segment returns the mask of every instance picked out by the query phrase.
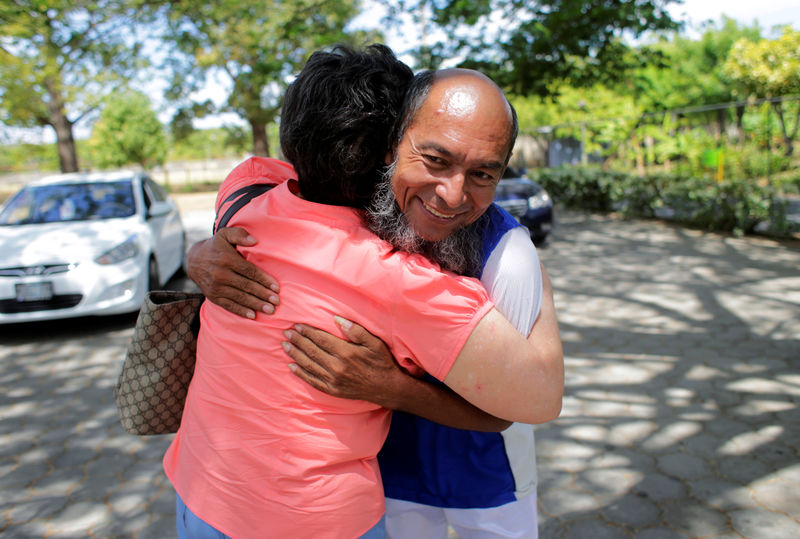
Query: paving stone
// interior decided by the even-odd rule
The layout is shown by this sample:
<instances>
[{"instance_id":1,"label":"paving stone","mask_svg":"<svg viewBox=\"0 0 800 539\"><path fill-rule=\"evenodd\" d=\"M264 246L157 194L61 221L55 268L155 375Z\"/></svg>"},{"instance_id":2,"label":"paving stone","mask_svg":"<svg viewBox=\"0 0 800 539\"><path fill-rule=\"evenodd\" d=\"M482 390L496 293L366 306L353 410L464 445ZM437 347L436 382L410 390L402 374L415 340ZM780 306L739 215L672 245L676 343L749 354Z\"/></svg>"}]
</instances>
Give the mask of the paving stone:
<instances>
[{"instance_id":1,"label":"paving stone","mask_svg":"<svg viewBox=\"0 0 800 539\"><path fill-rule=\"evenodd\" d=\"M604 507L601 511L602 516L611 523L624 525L626 528L635 529L660 524L660 511L658 505L652 501L635 495L627 495Z\"/></svg>"},{"instance_id":2,"label":"paving stone","mask_svg":"<svg viewBox=\"0 0 800 539\"><path fill-rule=\"evenodd\" d=\"M19 496L15 498L11 507L6 515L12 524L19 524L30 521L46 520L63 509L68 500L63 496L42 494L32 497L28 491L19 493Z\"/></svg>"},{"instance_id":3,"label":"paving stone","mask_svg":"<svg viewBox=\"0 0 800 539\"><path fill-rule=\"evenodd\" d=\"M6 489L12 487L22 488L30 485L38 477L45 474L49 470L49 466L45 463L26 463L24 464L18 464L0 478L0 488Z\"/></svg>"},{"instance_id":4,"label":"paving stone","mask_svg":"<svg viewBox=\"0 0 800 539\"><path fill-rule=\"evenodd\" d=\"M740 457L736 456L720 458L717 464L717 469L719 474L730 481L746 484L767 475L772 471L768 465L750 456L746 456Z\"/></svg>"},{"instance_id":5,"label":"paving stone","mask_svg":"<svg viewBox=\"0 0 800 539\"><path fill-rule=\"evenodd\" d=\"M575 488L565 488L561 489L554 489L547 491L547 497L539 497L539 506L549 515L561 518L571 514L589 512L595 512L599 510L602 504L593 494L581 491Z\"/></svg>"},{"instance_id":6,"label":"paving stone","mask_svg":"<svg viewBox=\"0 0 800 539\"><path fill-rule=\"evenodd\" d=\"M796 520L779 513L771 513L755 508L747 508L731 512L729 516L733 528L739 533L746 537L769 537L769 539L797 539L800 535L800 523Z\"/></svg>"},{"instance_id":7,"label":"paving stone","mask_svg":"<svg viewBox=\"0 0 800 539\"><path fill-rule=\"evenodd\" d=\"M659 527L655 527L637 531L633 536L634 539L691 539L686 535L667 528Z\"/></svg>"},{"instance_id":8,"label":"paving stone","mask_svg":"<svg viewBox=\"0 0 800 539\"><path fill-rule=\"evenodd\" d=\"M720 511L701 503L694 499L684 499L684 500L668 502L662 505L662 515L665 523L669 528L692 537L702 537L709 536L713 537L723 534L727 534L732 531L728 524L728 517Z\"/></svg>"},{"instance_id":9,"label":"paving stone","mask_svg":"<svg viewBox=\"0 0 800 539\"><path fill-rule=\"evenodd\" d=\"M706 432L700 432L682 441L681 444L686 453L701 457L708 459L715 460L718 456L720 449L724 442L724 438L717 435L713 435ZM706 428L705 423L703 428Z\"/></svg>"},{"instance_id":10,"label":"paving stone","mask_svg":"<svg viewBox=\"0 0 800 539\"><path fill-rule=\"evenodd\" d=\"M621 528L609 524L600 519L588 519L574 522L569 524L564 535L564 539L622 539L628 537L627 533Z\"/></svg>"},{"instance_id":11,"label":"paving stone","mask_svg":"<svg viewBox=\"0 0 800 539\"><path fill-rule=\"evenodd\" d=\"M108 508L106 504L93 501L74 500L70 500L65 507L51 518L48 522L47 527L51 534L58 534L86 532L90 528L106 521L109 517Z\"/></svg>"},{"instance_id":12,"label":"paving stone","mask_svg":"<svg viewBox=\"0 0 800 539\"><path fill-rule=\"evenodd\" d=\"M749 488L755 501L772 511L794 516L796 519L800 519L800 492L798 489L798 484L781 477L777 474L773 474L751 484Z\"/></svg>"},{"instance_id":13,"label":"paving stone","mask_svg":"<svg viewBox=\"0 0 800 539\"><path fill-rule=\"evenodd\" d=\"M687 489L684 483L675 478L666 476L659 473L648 473L631 491L636 495L660 502L668 500L683 499L687 493Z\"/></svg>"},{"instance_id":14,"label":"paving stone","mask_svg":"<svg viewBox=\"0 0 800 539\"><path fill-rule=\"evenodd\" d=\"M714 477L707 477L694 480L688 480L689 491L693 497L704 502L717 509L726 511L755 505L750 493L749 489L739 484L727 481Z\"/></svg>"},{"instance_id":15,"label":"paving stone","mask_svg":"<svg viewBox=\"0 0 800 539\"><path fill-rule=\"evenodd\" d=\"M651 436L644 445L645 449L653 451L657 451L672 448L678 445L684 440L702 431L702 424L694 421L679 421L662 425L660 429Z\"/></svg>"},{"instance_id":16,"label":"paving stone","mask_svg":"<svg viewBox=\"0 0 800 539\"><path fill-rule=\"evenodd\" d=\"M148 525L146 526L136 535L137 539L164 539L164 530L170 527L175 528L175 516L167 517L158 518Z\"/></svg>"},{"instance_id":17,"label":"paving stone","mask_svg":"<svg viewBox=\"0 0 800 539\"><path fill-rule=\"evenodd\" d=\"M38 520L33 520L19 523L13 523L2 530L3 539L27 539L45 537L48 533L45 522ZM63 535L58 535L59 539Z\"/></svg>"},{"instance_id":18,"label":"paving stone","mask_svg":"<svg viewBox=\"0 0 800 539\"><path fill-rule=\"evenodd\" d=\"M672 453L658 457L658 468L666 474L682 479L696 478L711 475L712 471L708 462L701 458L696 456L683 453Z\"/></svg>"},{"instance_id":19,"label":"paving stone","mask_svg":"<svg viewBox=\"0 0 800 539\"><path fill-rule=\"evenodd\" d=\"M81 470L74 468L50 468L48 471L32 481L30 489L35 492L37 496L50 494L66 496L83 483L85 476Z\"/></svg>"},{"instance_id":20,"label":"paving stone","mask_svg":"<svg viewBox=\"0 0 800 539\"><path fill-rule=\"evenodd\" d=\"M632 487L643 479L645 474L639 470L611 469L602 468L588 470L582 474L575 481L576 485L591 492L595 493L599 496L605 494L613 494L617 495L629 492Z\"/></svg>"},{"instance_id":21,"label":"paving stone","mask_svg":"<svg viewBox=\"0 0 800 539\"><path fill-rule=\"evenodd\" d=\"M652 421L639 419L635 420L625 421L613 426L609 430L608 439L614 443L620 445L634 445L650 437L653 433L657 431L657 427Z\"/></svg>"}]
</instances>

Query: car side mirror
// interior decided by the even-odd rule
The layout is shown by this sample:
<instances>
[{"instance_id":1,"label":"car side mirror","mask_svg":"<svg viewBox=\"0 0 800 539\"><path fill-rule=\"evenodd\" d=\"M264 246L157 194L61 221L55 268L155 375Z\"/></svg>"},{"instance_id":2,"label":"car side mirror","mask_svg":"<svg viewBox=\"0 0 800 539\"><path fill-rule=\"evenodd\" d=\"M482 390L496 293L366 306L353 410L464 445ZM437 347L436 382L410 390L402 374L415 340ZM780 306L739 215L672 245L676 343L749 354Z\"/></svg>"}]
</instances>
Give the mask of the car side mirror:
<instances>
[{"instance_id":1,"label":"car side mirror","mask_svg":"<svg viewBox=\"0 0 800 539\"><path fill-rule=\"evenodd\" d=\"M172 208L167 202L157 201L153 202L147 212L147 219L161 217L166 215L170 213Z\"/></svg>"}]
</instances>

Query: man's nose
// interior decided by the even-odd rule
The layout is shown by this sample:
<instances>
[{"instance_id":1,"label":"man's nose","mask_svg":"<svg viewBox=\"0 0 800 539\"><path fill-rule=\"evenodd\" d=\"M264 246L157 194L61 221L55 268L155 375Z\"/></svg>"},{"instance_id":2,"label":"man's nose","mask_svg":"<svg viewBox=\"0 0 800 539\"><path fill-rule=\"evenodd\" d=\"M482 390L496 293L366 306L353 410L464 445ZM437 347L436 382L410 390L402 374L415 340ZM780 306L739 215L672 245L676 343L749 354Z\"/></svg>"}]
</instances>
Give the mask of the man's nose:
<instances>
[{"instance_id":1,"label":"man's nose","mask_svg":"<svg viewBox=\"0 0 800 539\"><path fill-rule=\"evenodd\" d=\"M436 195L444 201L450 208L457 208L463 204L467 198L465 190L465 177L463 173L455 173L441 180L437 185L435 191Z\"/></svg>"}]
</instances>

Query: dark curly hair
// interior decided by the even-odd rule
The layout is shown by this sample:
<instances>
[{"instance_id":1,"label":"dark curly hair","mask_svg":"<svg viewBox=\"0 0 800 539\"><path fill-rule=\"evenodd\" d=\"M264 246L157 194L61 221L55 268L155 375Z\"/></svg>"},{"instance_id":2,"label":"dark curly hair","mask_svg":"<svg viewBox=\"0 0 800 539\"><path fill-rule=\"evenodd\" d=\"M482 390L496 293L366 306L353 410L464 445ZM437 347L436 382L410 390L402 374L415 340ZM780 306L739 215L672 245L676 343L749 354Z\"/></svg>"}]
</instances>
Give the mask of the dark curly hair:
<instances>
[{"instance_id":1,"label":"dark curly hair","mask_svg":"<svg viewBox=\"0 0 800 539\"><path fill-rule=\"evenodd\" d=\"M387 46L375 44L358 51L341 45L328 52L318 51L312 54L303 69L286 91L281 112L280 133L281 148L285 157L296 169L301 192L307 200L320 203L364 208L368 205L385 164L385 157L390 147L393 127L400 112L405 93L413 77L411 69L397 58Z\"/></svg>"}]
</instances>

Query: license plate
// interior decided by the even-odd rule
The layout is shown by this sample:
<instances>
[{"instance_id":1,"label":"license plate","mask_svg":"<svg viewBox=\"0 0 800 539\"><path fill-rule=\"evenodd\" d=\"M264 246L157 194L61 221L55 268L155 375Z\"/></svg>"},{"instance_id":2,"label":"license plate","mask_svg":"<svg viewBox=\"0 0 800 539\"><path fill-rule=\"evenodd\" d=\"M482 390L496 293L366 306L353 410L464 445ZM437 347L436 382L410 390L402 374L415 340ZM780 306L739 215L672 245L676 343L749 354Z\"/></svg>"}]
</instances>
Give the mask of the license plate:
<instances>
[{"instance_id":1,"label":"license plate","mask_svg":"<svg viewBox=\"0 0 800 539\"><path fill-rule=\"evenodd\" d=\"M16 296L18 302L23 302L49 300L53 298L53 288L51 282L40 282L36 283L25 283L16 285Z\"/></svg>"}]
</instances>

